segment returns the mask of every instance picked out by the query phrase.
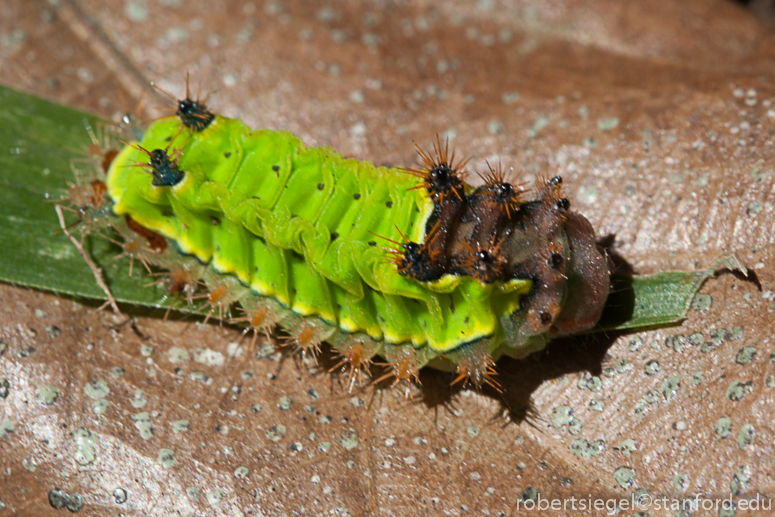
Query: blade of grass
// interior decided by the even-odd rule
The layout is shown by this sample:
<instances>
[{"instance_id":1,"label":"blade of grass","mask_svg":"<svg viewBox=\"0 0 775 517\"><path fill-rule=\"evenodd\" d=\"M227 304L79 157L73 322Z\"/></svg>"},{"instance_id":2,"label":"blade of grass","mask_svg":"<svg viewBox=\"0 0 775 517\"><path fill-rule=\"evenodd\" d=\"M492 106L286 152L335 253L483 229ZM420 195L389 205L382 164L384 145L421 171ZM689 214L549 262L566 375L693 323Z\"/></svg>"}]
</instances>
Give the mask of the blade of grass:
<instances>
[{"instance_id":1,"label":"blade of grass","mask_svg":"<svg viewBox=\"0 0 775 517\"><path fill-rule=\"evenodd\" d=\"M94 116L4 87L0 85L0 280L70 295L105 300L105 295L95 281L91 272L68 238L60 231L53 201L65 194L68 182L74 180L69 161L75 158L83 158L90 141L86 128L87 123L94 127L105 122ZM111 260L118 252L114 245L102 238L87 238L85 247L97 264L104 268L106 280L119 301L156 307L164 294L162 288L147 288L136 272L133 279L128 276L128 262Z\"/></svg>"}]
</instances>

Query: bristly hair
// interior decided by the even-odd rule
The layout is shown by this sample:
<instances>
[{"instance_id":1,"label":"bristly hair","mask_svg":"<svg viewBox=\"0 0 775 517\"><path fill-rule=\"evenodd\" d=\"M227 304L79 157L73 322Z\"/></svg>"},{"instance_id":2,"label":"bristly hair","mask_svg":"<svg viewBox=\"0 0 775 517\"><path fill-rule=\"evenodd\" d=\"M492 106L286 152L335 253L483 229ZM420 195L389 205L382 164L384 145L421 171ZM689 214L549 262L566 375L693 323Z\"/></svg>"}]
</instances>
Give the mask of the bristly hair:
<instances>
[{"instance_id":1,"label":"bristly hair","mask_svg":"<svg viewBox=\"0 0 775 517\"><path fill-rule=\"evenodd\" d=\"M462 268L467 275L484 283L491 283L503 278L506 264L501 252L501 248L505 240L505 236L498 241L494 238L484 247L477 243L477 247L473 248L470 244L462 240L460 242L467 252L461 263Z\"/></svg>"},{"instance_id":2,"label":"bristly hair","mask_svg":"<svg viewBox=\"0 0 775 517\"><path fill-rule=\"evenodd\" d=\"M168 151L181 131L177 133L164 149L155 149L151 151L146 149L139 144L131 144L122 141L125 145L129 145L136 150L145 154L149 157L149 162L142 162L136 161L125 166L129 166L145 168L149 167L153 176L152 185L158 187L172 187L184 179L185 172L179 168L179 159L182 153L179 147L170 152Z\"/></svg>"},{"instance_id":3,"label":"bristly hair","mask_svg":"<svg viewBox=\"0 0 775 517\"><path fill-rule=\"evenodd\" d=\"M489 353L483 352L464 359L459 362L456 368L456 377L451 383L452 386L462 381L465 388L471 386L480 391L485 384L490 386L501 394L503 389L494 377L498 374L495 368L495 362Z\"/></svg>"},{"instance_id":4,"label":"bristly hair","mask_svg":"<svg viewBox=\"0 0 775 517\"><path fill-rule=\"evenodd\" d=\"M377 237L387 241L397 247L380 247L386 251L386 256L390 259L389 262L394 264L400 275L420 281L428 281L436 279L438 275L433 266L432 258L430 255L430 247L438 235L437 228L440 226L438 221L422 245L409 241L396 225L396 229L404 242L403 243L384 237L372 232L371 233Z\"/></svg>"},{"instance_id":5,"label":"bristly hair","mask_svg":"<svg viewBox=\"0 0 775 517\"><path fill-rule=\"evenodd\" d=\"M324 339L319 324L314 322L305 321L296 325L296 328L285 328L288 335L280 338L280 347L290 349L292 355L300 355L302 362L309 355L316 364L321 350L321 346Z\"/></svg>"},{"instance_id":6,"label":"bristly hair","mask_svg":"<svg viewBox=\"0 0 775 517\"><path fill-rule=\"evenodd\" d=\"M277 324L278 316L274 310L268 305L249 301L243 304L237 309L244 315L237 318L232 318L229 322L233 324L238 323L244 323L246 327L242 334L253 333L250 350L251 354L255 353L256 349L256 342L259 332L263 332L268 341L272 333Z\"/></svg>"},{"instance_id":7,"label":"bristly hair","mask_svg":"<svg viewBox=\"0 0 775 517\"><path fill-rule=\"evenodd\" d=\"M351 393L356 382L360 385L362 372L371 377L370 367L372 363L372 358L374 351L370 350L364 345L363 341L352 338L352 343L345 349L335 349L341 359L336 365L329 369L329 373L338 370L348 375L348 393Z\"/></svg>"},{"instance_id":8,"label":"bristly hair","mask_svg":"<svg viewBox=\"0 0 775 517\"><path fill-rule=\"evenodd\" d=\"M387 367L387 372L380 377L373 381L375 385L393 376L394 380L390 387L393 387L402 382L406 383L405 397L409 399L411 394L412 380L421 386L419 375L419 368L417 362L417 355L414 349L410 347L400 349L397 355L387 354L387 362L374 363L375 365Z\"/></svg>"},{"instance_id":9,"label":"bristly hair","mask_svg":"<svg viewBox=\"0 0 775 517\"><path fill-rule=\"evenodd\" d=\"M515 183L520 178L517 176L511 181L507 178L508 174L504 171L500 162L495 169L486 161L489 171L483 175L477 172L477 175L485 182L485 186L477 191L474 196L485 196L489 201L505 210L508 219L511 219L511 215L517 211L522 203L521 200L526 191L523 186L526 183Z\"/></svg>"},{"instance_id":10,"label":"bristly hair","mask_svg":"<svg viewBox=\"0 0 775 517\"><path fill-rule=\"evenodd\" d=\"M430 197L436 202L442 204L447 195L452 194L462 201L463 197L464 181L466 174L464 169L470 159L456 160L455 151L449 151L449 138L445 139L445 143L442 147L439 136L437 133L432 153L428 153L415 143L416 149L424 164L423 168L418 169L402 168L402 171L420 178L423 182L408 190L426 189Z\"/></svg>"},{"instance_id":11,"label":"bristly hair","mask_svg":"<svg viewBox=\"0 0 775 517\"><path fill-rule=\"evenodd\" d=\"M207 108L207 103L214 92L210 92L204 99L192 99L189 84L189 75L187 71L186 76L186 95L184 99L178 99L170 93L164 90L154 83L151 83L153 87L176 102L177 106L175 113L180 119L182 124L187 128L193 132L199 132L207 128L217 116Z\"/></svg>"}]
</instances>

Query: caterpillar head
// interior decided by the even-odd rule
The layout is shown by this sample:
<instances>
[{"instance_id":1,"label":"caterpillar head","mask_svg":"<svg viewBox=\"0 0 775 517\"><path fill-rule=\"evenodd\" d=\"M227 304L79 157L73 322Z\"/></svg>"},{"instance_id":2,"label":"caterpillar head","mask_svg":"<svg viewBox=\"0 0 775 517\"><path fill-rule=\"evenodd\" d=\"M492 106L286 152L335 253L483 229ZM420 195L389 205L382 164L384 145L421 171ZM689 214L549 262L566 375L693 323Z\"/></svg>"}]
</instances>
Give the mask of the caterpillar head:
<instances>
[{"instance_id":1,"label":"caterpillar head","mask_svg":"<svg viewBox=\"0 0 775 517\"><path fill-rule=\"evenodd\" d=\"M527 336L549 332L555 335L573 334L593 328L601 316L609 291L609 277L608 262L605 252L596 244L596 235L592 226L583 215L570 211L568 199L552 194L553 199L550 203L542 199L521 207L516 221L507 229L502 248L508 264L506 268L508 278L530 278L534 283L534 288L523 304L525 321L522 330Z\"/></svg>"},{"instance_id":2,"label":"caterpillar head","mask_svg":"<svg viewBox=\"0 0 775 517\"><path fill-rule=\"evenodd\" d=\"M590 223L581 215L570 211L570 201L562 193L562 178L545 176L538 179L535 188L536 196L532 201L523 200L521 185L509 182L499 167L483 178L486 184L466 197L459 209L446 211L441 203L437 218L429 220L428 225L434 224L433 235L446 235L446 239L427 240L424 245L432 251L435 245L444 251L444 261L430 260L429 271L468 276L487 284L498 282L506 283L515 279L531 280L533 284L531 292L522 299L520 309L512 314L513 324L520 336L572 334L592 328L600 318L608 294L609 276L606 255L597 246L595 233Z\"/></svg>"}]
</instances>

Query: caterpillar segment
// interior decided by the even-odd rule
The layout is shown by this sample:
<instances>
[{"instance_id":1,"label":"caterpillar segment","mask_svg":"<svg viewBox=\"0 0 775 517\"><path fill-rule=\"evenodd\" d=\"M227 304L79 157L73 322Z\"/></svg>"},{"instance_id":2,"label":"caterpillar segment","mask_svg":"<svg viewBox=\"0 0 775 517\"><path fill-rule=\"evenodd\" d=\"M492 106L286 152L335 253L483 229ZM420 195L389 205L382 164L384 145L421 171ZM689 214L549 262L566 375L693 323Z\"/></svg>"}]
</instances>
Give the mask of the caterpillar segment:
<instances>
[{"instance_id":1,"label":"caterpillar segment","mask_svg":"<svg viewBox=\"0 0 775 517\"><path fill-rule=\"evenodd\" d=\"M466 161L458 159L438 137L430 154L417 147L423 164L419 169L392 169L343 157L327 147L309 148L287 131L252 130L242 122L211 113L203 101L190 101L189 92L178 107L178 118L162 118L150 126L140 141L125 145L111 165L106 180L113 213L128 216L140 226L173 241L184 257L167 261L171 248L164 251L156 264L169 269L167 288L171 295L180 295L190 283L173 280L176 264L192 262L208 265L200 276L209 289L206 305L221 318L237 300L242 306L243 316L232 320L246 323L255 334L281 325L288 333L285 345L304 355L316 356L321 342L329 340L342 359L333 369L348 370L348 383L368 370L376 354L384 358L389 371L377 380L395 379L393 384L418 382L418 369L426 365L457 372L457 382L497 388L492 365L502 353L519 358L543 347L549 338L593 328L599 318L608 293L607 257L596 247L594 230L584 217L571 211L559 176L539 179L533 199L527 201L523 185L510 182L499 166L485 176L485 185L475 188L464 182ZM185 292L189 302L203 295Z\"/></svg>"}]
</instances>

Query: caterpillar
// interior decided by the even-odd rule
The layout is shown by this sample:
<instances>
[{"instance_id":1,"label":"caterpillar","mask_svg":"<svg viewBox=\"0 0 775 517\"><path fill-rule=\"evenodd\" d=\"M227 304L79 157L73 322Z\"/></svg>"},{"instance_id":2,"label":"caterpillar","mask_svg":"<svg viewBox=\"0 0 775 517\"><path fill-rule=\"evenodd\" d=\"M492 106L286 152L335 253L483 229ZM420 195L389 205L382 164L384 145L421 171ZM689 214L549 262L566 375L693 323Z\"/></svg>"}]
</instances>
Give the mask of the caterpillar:
<instances>
[{"instance_id":1,"label":"caterpillar","mask_svg":"<svg viewBox=\"0 0 775 517\"><path fill-rule=\"evenodd\" d=\"M372 364L384 364L389 370L382 378L412 384L423 365L456 372L455 382L495 386L493 364L503 354L519 358L544 347L548 339L589 330L598 323L609 292L609 263L588 220L571 209L560 176L537 178L532 196L498 166L480 174L485 184L475 187L465 182L470 168L437 136L431 152L416 147L423 165L415 168L388 168L342 156L329 147L308 147L288 131L253 130L239 120L216 114L201 100L192 100L189 92L177 102L176 114L153 122L138 141L131 141L100 163L106 172L105 196L88 195L89 184L79 186L79 213L84 213L82 197L95 200L87 212L102 215L108 205L109 217L91 217L88 224L114 226L124 242L122 255L137 259L147 268L160 268L168 293L186 303L203 300L208 315L247 325L254 335L281 327L289 334L284 344L304 355L315 356L325 340L342 356L336 368L349 369L351 383ZM241 316L230 317L230 308L239 303ZM202 282L210 291L194 295ZM385 363L372 362L378 354ZM95 192L103 187L92 181Z\"/></svg>"}]
</instances>

